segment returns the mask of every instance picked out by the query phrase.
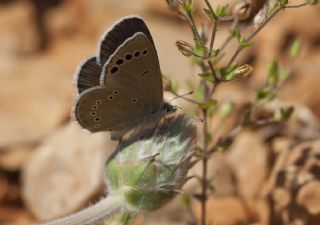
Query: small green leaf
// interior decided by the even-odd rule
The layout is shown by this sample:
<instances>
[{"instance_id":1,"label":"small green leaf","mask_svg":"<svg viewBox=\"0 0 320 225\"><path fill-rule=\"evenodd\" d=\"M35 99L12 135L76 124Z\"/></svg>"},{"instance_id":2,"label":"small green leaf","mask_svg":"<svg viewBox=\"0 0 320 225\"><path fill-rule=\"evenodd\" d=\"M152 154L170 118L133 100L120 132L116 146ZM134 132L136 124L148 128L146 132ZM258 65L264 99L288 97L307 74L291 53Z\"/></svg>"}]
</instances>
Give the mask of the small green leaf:
<instances>
[{"instance_id":1,"label":"small green leaf","mask_svg":"<svg viewBox=\"0 0 320 225\"><path fill-rule=\"evenodd\" d=\"M178 84L176 80L172 78L171 79L171 90L176 93L177 93L178 89Z\"/></svg>"},{"instance_id":2,"label":"small green leaf","mask_svg":"<svg viewBox=\"0 0 320 225\"><path fill-rule=\"evenodd\" d=\"M218 102L217 101L217 100L210 99L210 100L200 105L200 108L203 109L207 109L212 106L216 106Z\"/></svg>"},{"instance_id":3,"label":"small green leaf","mask_svg":"<svg viewBox=\"0 0 320 225\"><path fill-rule=\"evenodd\" d=\"M182 203L182 204L185 208L189 208L191 204L191 196L188 194L184 193L183 195L182 193L182 199L181 197Z\"/></svg>"},{"instance_id":4,"label":"small green leaf","mask_svg":"<svg viewBox=\"0 0 320 225\"><path fill-rule=\"evenodd\" d=\"M280 68L279 69L279 77L280 81L284 81L285 80L289 77L290 73L291 72L287 69L282 67Z\"/></svg>"},{"instance_id":5,"label":"small green leaf","mask_svg":"<svg viewBox=\"0 0 320 225\"><path fill-rule=\"evenodd\" d=\"M279 0L280 6L283 7L287 5L288 4L288 0Z\"/></svg>"},{"instance_id":6,"label":"small green leaf","mask_svg":"<svg viewBox=\"0 0 320 225\"><path fill-rule=\"evenodd\" d=\"M219 55L220 51L220 49L215 49L217 50L212 50L210 57L210 59L212 59Z\"/></svg>"},{"instance_id":7,"label":"small green leaf","mask_svg":"<svg viewBox=\"0 0 320 225\"><path fill-rule=\"evenodd\" d=\"M215 82L215 78L214 75L210 72L205 72L207 73L198 74L199 76L206 80L211 82Z\"/></svg>"},{"instance_id":8,"label":"small green leaf","mask_svg":"<svg viewBox=\"0 0 320 225\"><path fill-rule=\"evenodd\" d=\"M230 116L233 110L233 108L234 108L232 103L230 102L226 102L222 104L221 104L218 111L219 114L222 119L225 119Z\"/></svg>"},{"instance_id":9,"label":"small green leaf","mask_svg":"<svg viewBox=\"0 0 320 225\"><path fill-rule=\"evenodd\" d=\"M225 17L227 14L228 7L229 5L227 4L225 5L221 5L223 6L218 5L216 9L216 15L219 17Z\"/></svg>"},{"instance_id":10,"label":"small green leaf","mask_svg":"<svg viewBox=\"0 0 320 225\"><path fill-rule=\"evenodd\" d=\"M203 56L207 54L208 50L205 46L203 47L199 41L195 41L195 46L194 53L198 55Z\"/></svg>"},{"instance_id":11,"label":"small green leaf","mask_svg":"<svg viewBox=\"0 0 320 225\"><path fill-rule=\"evenodd\" d=\"M189 1L185 1L182 5L182 9L188 14L192 14L192 0L187 0Z\"/></svg>"},{"instance_id":12,"label":"small green leaf","mask_svg":"<svg viewBox=\"0 0 320 225\"><path fill-rule=\"evenodd\" d=\"M210 108L207 109L207 115L211 118L214 114L216 111L216 107L217 109L216 105L212 105L208 107Z\"/></svg>"},{"instance_id":13,"label":"small green leaf","mask_svg":"<svg viewBox=\"0 0 320 225\"><path fill-rule=\"evenodd\" d=\"M257 95L257 99L261 101L261 100L265 101L269 101L273 100L276 96L276 90L273 88L269 86L266 86L258 90Z\"/></svg>"},{"instance_id":14,"label":"small green leaf","mask_svg":"<svg viewBox=\"0 0 320 225\"><path fill-rule=\"evenodd\" d=\"M203 102L205 98L204 87L201 83L198 88L196 90L194 94L195 94L195 99L200 102Z\"/></svg>"},{"instance_id":15,"label":"small green leaf","mask_svg":"<svg viewBox=\"0 0 320 225\"><path fill-rule=\"evenodd\" d=\"M229 81L232 80L235 74L235 71L237 67L237 64L232 64L226 68L224 67L219 69L218 72L220 75L221 79L225 81Z\"/></svg>"},{"instance_id":16,"label":"small green leaf","mask_svg":"<svg viewBox=\"0 0 320 225\"><path fill-rule=\"evenodd\" d=\"M288 106L290 107L282 108L281 108L275 111L274 113L274 117L275 121L282 122L284 122L288 120L291 116L294 111L294 107L292 106Z\"/></svg>"},{"instance_id":17,"label":"small green leaf","mask_svg":"<svg viewBox=\"0 0 320 225\"><path fill-rule=\"evenodd\" d=\"M218 19L217 15L212 11L208 9L205 8L203 9L204 11L210 19L212 21L214 21Z\"/></svg>"},{"instance_id":18,"label":"small green leaf","mask_svg":"<svg viewBox=\"0 0 320 225\"><path fill-rule=\"evenodd\" d=\"M290 55L292 58L296 58L300 55L301 49L301 43L300 39L296 38L298 39L295 39L290 49Z\"/></svg>"},{"instance_id":19,"label":"small green leaf","mask_svg":"<svg viewBox=\"0 0 320 225\"><path fill-rule=\"evenodd\" d=\"M307 0L307 3L311 5L314 5L319 4L319 0Z\"/></svg>"},{"instance_id":20,"label":"small green leaf","mask_svg":"<svg viewBox=\"0 0 320 225\"><path fill-rule=\"evenodd\" d=\"M278 61L275 59L274 59L269 63L268 70L268 77L267 84L273 86L273 87L277 85L279 81L279 77L278 74L279 68Z\"/></svg>"}]
</instances>

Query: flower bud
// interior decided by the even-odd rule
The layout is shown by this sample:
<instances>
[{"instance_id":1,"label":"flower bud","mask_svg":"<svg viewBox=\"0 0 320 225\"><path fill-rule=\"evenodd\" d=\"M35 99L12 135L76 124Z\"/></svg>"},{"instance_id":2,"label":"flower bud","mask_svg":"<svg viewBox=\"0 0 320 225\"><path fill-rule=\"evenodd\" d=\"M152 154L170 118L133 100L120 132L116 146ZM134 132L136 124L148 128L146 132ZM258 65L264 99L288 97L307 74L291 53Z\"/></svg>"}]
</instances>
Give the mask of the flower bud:
<instances>
[{"instance_id":1,"label":"flower bud","mask_svg":"<svg viewBox=\"0 0 320 225\"><path fill-rule=\"evenodd\" d=\"M251 2L247 0L244 0L239 2L234 6L232 11L234 16L240 21L246 20L247 19L251 16L252 6Z\"/></svg>"},{"instance_id":2,"label":"flower bud","mask_svg":"<svg viewBox=\"0 0 320 225\"><path fill-rule=\"evenodd\" d=\"M188 43L184 41L180 40L179 39L176 43L176 45L178 49L184 56L188 57L194 54L194 50L192 46Z\"/></svg>"},{"instance_id":3,"label":"flower bud","mask_svg":"<svg viewBox=\"0 0 320 225\"><path fill-rule=\"evenodd\" d=\"M185 115L181 115L165 119L152 133L156 133L148 136L148 130L143 131L139 131L126 141L121 144L111 160L108 161L106 168L106 180L108 187L109 195L120 195L124 196L125 206L127 210L135 212L155 210L171 200L178 192L187 179L187 172L192 165L190 161L194 153L195 145L195 127ZM142 141L138 137L143 137Z\"/></svg>"},{"instance_id":4,"label":"flower bud","mask_svg":"<svg viewBox=\"0 0 320 225\"><path fill-rule=\"evenodd\" d=\"M236 68L234 72L234 77L232 77L236 80L241 80L246 79L253 70L253 67L252 66L248 64L245 64L241 66Z\"/></svg>"},{"instance_id":5,"label":"flower bud","mask_svg":"<svg viewBox=\"0 0 320 225\"><path fill-rule=\"evenodd\" d=\"M182 3L183 5L185 0L166 0L167 4L171 10L175 11L179 11L181 6L182 6Z\"/></svg>"}]
</instances>

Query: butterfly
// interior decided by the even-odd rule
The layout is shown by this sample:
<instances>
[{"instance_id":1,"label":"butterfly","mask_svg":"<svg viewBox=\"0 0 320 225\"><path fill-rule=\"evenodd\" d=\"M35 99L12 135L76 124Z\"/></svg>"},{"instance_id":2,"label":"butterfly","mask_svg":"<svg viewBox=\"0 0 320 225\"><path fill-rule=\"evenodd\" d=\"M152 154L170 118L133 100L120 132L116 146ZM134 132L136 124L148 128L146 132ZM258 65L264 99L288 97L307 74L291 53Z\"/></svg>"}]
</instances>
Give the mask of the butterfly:
<instances>
[{"instance_id":1,"label":"butterfly","mask_svg":"<svg viewBox=\"0 0 320 225\"><path fill-rule=\"evenodd\" d=\"M163 100L163 90L162 75L160 69L159 61L155 45L149 30L144 22L140 17L134 16L129 16L123 18L117 22L107 31L103 35L99 44L96 56L89 58L80 64L76 73L75 80L78 96L75 103L74 110L74 117L82 127L92 132L105 131L110 131L113 139L117 139L130 130L144 123L149 124L158 121L166 114L175 111L176 108Z\"/></svg>"}]
</instances>

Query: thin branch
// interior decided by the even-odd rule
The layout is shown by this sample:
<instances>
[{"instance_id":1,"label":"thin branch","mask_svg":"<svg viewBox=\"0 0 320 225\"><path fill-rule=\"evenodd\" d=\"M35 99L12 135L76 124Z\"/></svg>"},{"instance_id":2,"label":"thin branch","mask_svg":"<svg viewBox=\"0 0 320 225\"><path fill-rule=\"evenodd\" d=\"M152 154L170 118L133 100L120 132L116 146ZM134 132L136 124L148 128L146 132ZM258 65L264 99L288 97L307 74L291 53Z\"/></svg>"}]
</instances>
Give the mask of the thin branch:
<instances>
[{"instance_id":1,"label":"thin branch","mask_svg":"<svg viewBox=\"0 0 320 225\"><path fill-rule=\"evenodd\" d=\"M258 28L250 35L245 39L245 42L250 42L265 26L281 9L292 8L298 8L303 7L309 4L307 3L302 3L297 5L293 5L283 6L284 7L278 6L275 10ZM230 66L234 61L238 55L243 49L245 47L239 46L229 61L227 65L228 66Z\"/></svg>"},{"instance_id":2,"label":"thin branch","mask_svg":"<svg viewBox=\"0 0 320 225\"><path fill-rule=\"evenodd\" d=\"M246 38L244 42L248 42L256 36L260 30L262 30L269 21L282 9L279 7L261 24L251 35L250 35ZM239 45L237 49L229 61L227 65L228 68L234 61L237 57L238 55L244 48L243 46Z\"/></svg>"}]
</instances>

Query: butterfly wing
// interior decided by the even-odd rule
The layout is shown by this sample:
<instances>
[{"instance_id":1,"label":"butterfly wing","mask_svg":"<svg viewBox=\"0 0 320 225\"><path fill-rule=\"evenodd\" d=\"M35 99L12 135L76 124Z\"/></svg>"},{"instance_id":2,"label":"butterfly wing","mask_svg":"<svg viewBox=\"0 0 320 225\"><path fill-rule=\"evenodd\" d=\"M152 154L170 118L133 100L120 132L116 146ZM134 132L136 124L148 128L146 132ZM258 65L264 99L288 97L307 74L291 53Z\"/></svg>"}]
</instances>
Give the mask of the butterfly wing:
<instances>
[{"instance_id":1,"label":"butterfly wing","mask_svg":"<svg viewBox=\"0 0 320 225\"><path fill-rule=\"evenodd\" d=\"M114 26L105 37L100 46L100 52L98 61L102 62L107 59L102 70L100 78L100 86L88 88L91 85L96 85L96 77L93 82L90 82L78 87L80 94L76 103L74 114L81 126L93 132L108 130L111 131L123 131L128 130L141 123L142 120L152 117L155 113L161 109L163 102L162 80L158 57L150 33L141 19L137 18L129 18L124 22L120 22ZM124 24L128 23L135 28L134 21L141 25L136 25L144 32L136 32L131 36L126 38L121 45L112 39L117 37L117 29L124 29ZM83 79L89 82L88 78L84 79L87 76L82 75ZM112 42L110 49L105 47ZM132 31L128 33L133 33L136 29L131 27ZM85 69L91 66L84 66Z\"/></svg>"},{"instance_id":2,"label":"butterfly wing","mask_svg":"<svg viewBox=\"0 0 320 225\"><path fill-rule=\"evenodd\" d=\"M132 37L135 33L140 32L144 33L152 44L154 46L153 40L149 30L146 25L142 19L136 16L127 16L129 17L124 17L119 21L114 23L109 30L108 29L102 37L98 49L98 63L103 66L120 45L124 43L128 38Z\"/></svg>"},{"instance_id":3,"label":"butterfly wing","mask_svg":"<svg viewBox=\"0 0 320 225\"><path fill-rule=\"evenodd\" d=\"M147 106L143 101L139 101L137 96L133 92L129 92L129 96L122 88L112 89L105 87L95 87L82 92L79 97L75 107L75 116L80 125L92 132L103 131L120 131L127 130L137 124L141 120L144 115L144 111Z\"/></svg>"},{"instance_id":4,"label":"butterfly wing","mask_svg":"<svg viewBox=\"0 0 320 225\"><path fill-rule=\"evenodd\" d=\"M99 80L101 73L102 69L103 68L98 65L96 61L96 57L91 57L80 64L77 70L75 78L76 83L77 91L79 94L85 90L92 87L99 86L100 82Z\"/></svg>"},{"instance_id":5,"label":"butterfly wing","mask_svg":"<svg viewBox=\"0 0 320 225\"><path fill-rule=\"evenodd\" d=\"M101 76L101 85L104 85L109 88L120 87L125 90L129 89L142 98L138 100L145 102L149 107L145 113L149 113L157 111L161 109L163 102L163 91L162 78L157 54L153 44L149 40L145 34L138 32L132 37L127 39L108 60L103 69Z\"/></svg>"}]
</instances>

